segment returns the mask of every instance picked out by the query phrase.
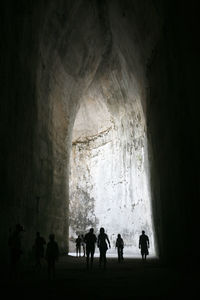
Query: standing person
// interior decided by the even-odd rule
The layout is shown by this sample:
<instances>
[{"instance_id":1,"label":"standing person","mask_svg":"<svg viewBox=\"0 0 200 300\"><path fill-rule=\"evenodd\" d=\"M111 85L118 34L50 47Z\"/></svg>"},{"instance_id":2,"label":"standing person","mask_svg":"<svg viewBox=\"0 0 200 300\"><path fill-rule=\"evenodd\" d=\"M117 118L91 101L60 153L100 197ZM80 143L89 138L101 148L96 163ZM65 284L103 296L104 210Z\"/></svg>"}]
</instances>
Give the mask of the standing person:
<instances>
[{"instance_id":1,"label":"standing person","mask_svg":"<svg viewBox=\"0 0 200 300\"><path fill-rule=\"evenodd\" d=\"M142 260L146 260L146 257L149 253L148 248L150 247L149 240L148 236L144 234L146 233L145 232L143 229L142 234L141 236L140 234L139 241L139 247L141 250Z\"/></svg>"},{"instance_id":2,"label":"standing person","mask_svg":"<svg viewBox=\"0 0 200 300\"><path fill-rule=\"evenodd\" d=\"M46 243L45 239L44 238L40 236L40 232L37 232L36 235L34 246L35 253L35 257L36 263L35 265L36 269L40 271L41 269L41 260L44 256L44 246Z\"/></svg>"},{"instance_id":3,"label":"standing person","mask_svg":"<svg viewBox=\"0 0 200 300\"><path fill-rule=\"evenodd\" d=\"M118 253L118 262L121 262L123 259L123 253L124 243L123 239L122 239L120 234L119 233L116 241L116 246Z\"/></svg>"},{"instance_id":4,"label":"standing person","mask_svg":"<svg viewBox=\"0 0 200 300\"><path fill-rule=\"evenodd\" d=\"M108 246L109 244L109 248L111 248L110 242L108 237L106 233L105 232L104 228L100 228L100 234L98 235L98 239L97 244L99 248L100 254L99 263L99 267L101 267L101 264L103 260L104 268L105 269L106 267L107 260L106 257L106 252L108 248ZM108 242L108 245L107 244Z\"/></svg>"},{"instance_id":5,"label":"standing person","mask_svg":"<svg viewBox=\"0 0 200 300\"><path fill-rule=\"evenodd\" d=\"M59 255L59 250L57 242L55 240L55 236L54 234L50 234L49 237L49 241L47 245L46 252L46 257L48 265L48 278L50 279L55 278L55 261L58 259Z\"/></svg>"},{"instance_id":6,"label":"standing person","mask_svg":"<svg viewBox=\"0 0 200 300\"><path fill-rule=\"evenodd\" d=\"M97 240L95 233L94 235L94 230L92 227L90 230L85 236L84 240L86 244L86 259L87 269L89 269L89 258L91 255L90 266L92 270L93 267L93 260L95 249L95 244Z\"/></svg>"},{"instance_id":7,"label":"standing person","mask_svg":"<svg viewBox=\"0 0 200 300\"><path fill-rule=\"evenodd\" d=\"M24 232L23 226L19 224L16 224L15 230L12 232L10 228L10 231L8 243L10 250L10 277L16 280L19 275L19 269L20 259L23 252L22 250L21 239L21 232Z\"/></svg>"},{"instance_id":8,"label":"standing person","mask_svg":"<svg viewBox=\"0 0 200 300\"><path fill-rule=\"evenodd\" d=\"M76 256L78 257L79 256L80 258L81 254L81 243L82 241L80 235L78 235L78 237L75 242L76 242Z\"/></svg>"},{"instance_id":9,"label":"standing person","mask_svg":"<svg viewBox=\"0 0 200 300\"><path fill-rule=\"evenodd\" d=\"M85 245L84 236L82 233L81 238L81 243L83 250L83 257L85 257L86 253Z\"/></svg>"}]
</instances>

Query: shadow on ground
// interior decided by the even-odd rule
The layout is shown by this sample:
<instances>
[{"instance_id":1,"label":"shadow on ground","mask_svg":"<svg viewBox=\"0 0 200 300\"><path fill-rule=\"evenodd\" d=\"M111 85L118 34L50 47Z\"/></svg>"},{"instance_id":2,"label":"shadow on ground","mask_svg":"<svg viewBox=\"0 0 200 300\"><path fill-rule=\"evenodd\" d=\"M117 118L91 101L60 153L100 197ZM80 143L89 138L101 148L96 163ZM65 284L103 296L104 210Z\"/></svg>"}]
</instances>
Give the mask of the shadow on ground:
<instances>
[{"instance_id":1,"label":"shadow on ground","mask_svg":"<svg viewBox=\"0 0 200 300\"><path fill-rule=\"evenodd\" d=\"M68 299L134 299L134 297L148 297L152 296L166 297L170 299L174 297L186 296L191 297L195 294L196 285L195 284L196 279L192 271L188 270L174 268L161 265L158 260L150 259L144 263L139 259L127 259L122 263L119 264L116 258L109 258L106 271L98 268L98 258L95 258L93 270L86 271L85 258L79 258L68 256L62 256L57 264L55 280L48 281L47 276L47 269L44 261L42 270L39 275L31 265L23 269L20 278L14 281L9 281L6 277L2 282L1 291L6 292L7 297L11 296L23 298L29 298L30 295L36 298L40 297L61 299L62 296Z\"/></svg>"}]
</instances>

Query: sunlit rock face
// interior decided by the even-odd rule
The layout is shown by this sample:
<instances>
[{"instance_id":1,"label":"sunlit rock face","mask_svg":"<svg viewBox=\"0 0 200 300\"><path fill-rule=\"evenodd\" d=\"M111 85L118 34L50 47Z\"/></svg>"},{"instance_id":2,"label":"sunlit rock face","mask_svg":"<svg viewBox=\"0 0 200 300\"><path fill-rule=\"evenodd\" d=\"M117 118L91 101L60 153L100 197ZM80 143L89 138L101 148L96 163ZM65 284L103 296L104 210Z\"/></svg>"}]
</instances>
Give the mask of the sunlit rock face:
<instances>
[{"instance_id":1,"label":"sunlit rock face","mask_svg":"<svg viewBox=\"0 0 200 300\"><path fill-rule=\"evenodd\" d=\"M100 227L104 227L109 236L112 246L110 253L114 252L116 238L118 233L122 234L125 244L125 253L129 255L137 255L139 252L138 245L138 241L141 230L145 230L150 239L151 249L151 254L155 256L154 237L150 202L149 177L149 170L147 152L147 142L145 124L145 120L139 96L135 93L134 103L125 105L120 103L112 109L112 105L107 103L105 95L98 91L93 87L83 98L78 112L76 118L73 131L71 156L70 161L70 180L69 187L70 211L69 216L70 228L69 232L70 244L70 251L74 252L74 245L73 241L77 234L84 233L91 227L95 228L97 234Z\"/></svg>"}]
</instances>

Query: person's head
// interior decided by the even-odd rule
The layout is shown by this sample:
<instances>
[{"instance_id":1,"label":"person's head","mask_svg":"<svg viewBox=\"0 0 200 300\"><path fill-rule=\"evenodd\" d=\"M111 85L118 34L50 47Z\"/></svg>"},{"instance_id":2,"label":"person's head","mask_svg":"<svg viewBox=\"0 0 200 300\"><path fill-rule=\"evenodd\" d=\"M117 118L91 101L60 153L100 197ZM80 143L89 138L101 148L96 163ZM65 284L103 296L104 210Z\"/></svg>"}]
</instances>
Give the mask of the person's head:
<instances>
[{"instance_id":1,"label":"person's head","mask_svg":"<svg viewBox=\"0 0 200 300\"><path fill-rule=\"evenodd\" d=\"M22 225L20 224L16 224L16 230L17 232L21 232L25 230L24 229Z\"/></svg>"},{"instance_id":2,"label":"person's head","mask_svg":"<svg viewBox=\"0 0 200 300\"><path fill-rule=\"evenodd\" d=\"M121 238L121 236L122 235L118 234L118 238Z\"/></svg>"},{"instance_id":3,"label":"person's head","mask_svg":"<svg viewBox=\"0 0 200 300\"><path fill-rule=\"evenodd\" d=\"M100 230L100 234L103 234L105 231L103 227L101 227Z\"/></svg>"},{"instance_id":4,"label":"person's head","mask_svg":"<svg viewBox=\"0 0 200 300\"><path fill-rule=\"evenodd\" d=\"M54 234L50 234L49 236L49 240L52 241L54 241L55 237L55 235Z\"/></svg>"},{"instance_id":5,"label":"person's head","mask_svg":"<svg viewBox=\"0 0 200 300\"><path fill-rule=\"evenodd\" d=\"M94 232L94 229L92 228L91 227L89 232L92 233Z\"/></svg>"},{"instance_id":6,"label":"person's head","mask_svg":"<svg viewBox=\"0 0 200 300\"><path fill-rule=\"evenodd\" d=\"M143 229L142 232L143 236L145 233L145 231Z\"/></svg>"}]
</instances>

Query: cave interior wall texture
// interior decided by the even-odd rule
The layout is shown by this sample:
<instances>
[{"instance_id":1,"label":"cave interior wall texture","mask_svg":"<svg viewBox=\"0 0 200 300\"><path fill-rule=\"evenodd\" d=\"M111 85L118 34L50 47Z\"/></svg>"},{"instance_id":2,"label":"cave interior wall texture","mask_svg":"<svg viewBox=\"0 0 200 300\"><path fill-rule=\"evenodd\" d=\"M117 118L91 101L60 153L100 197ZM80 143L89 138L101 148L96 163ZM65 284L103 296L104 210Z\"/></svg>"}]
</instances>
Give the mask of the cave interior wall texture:
<instances>
[{"instance_id":1,"label":"cave interior wall texture","mask_svg":"<svg viewBox=\"0 0 200 300\"><path fill-rule=\"evenodd\" d=\"M148 176L157 248L160 256L167 261L177 259L178 255L189 257L193 255L187 241L189 235L195 237L195 230L197 223L196 201L199 193L198 180L198 137L197 72L197 46L195 42L197 27L195 0L188 6L182 1L167 2L163 1L60 1L8 1L1 4L1 30L3 43L1 45L2 86L1 91L1 159L2 187L0 227L1 250L4 255L7 251L6 242L10 227L19 222L25 226L24 241L27 252L31 247L37 229L47 238L50 232L54 232L61 248L66 250L68 246L69 162L72 144L72 134L75 120L80 107L86 98L96 98L105 104L111 118L119 129L116 138L123 136L122 145L127 146L137 133L135 129L139 118L139 129L146 134L146 143L150 172ZM186 245L180 253L180 243Z\"/></svg>"}]
</instances>

